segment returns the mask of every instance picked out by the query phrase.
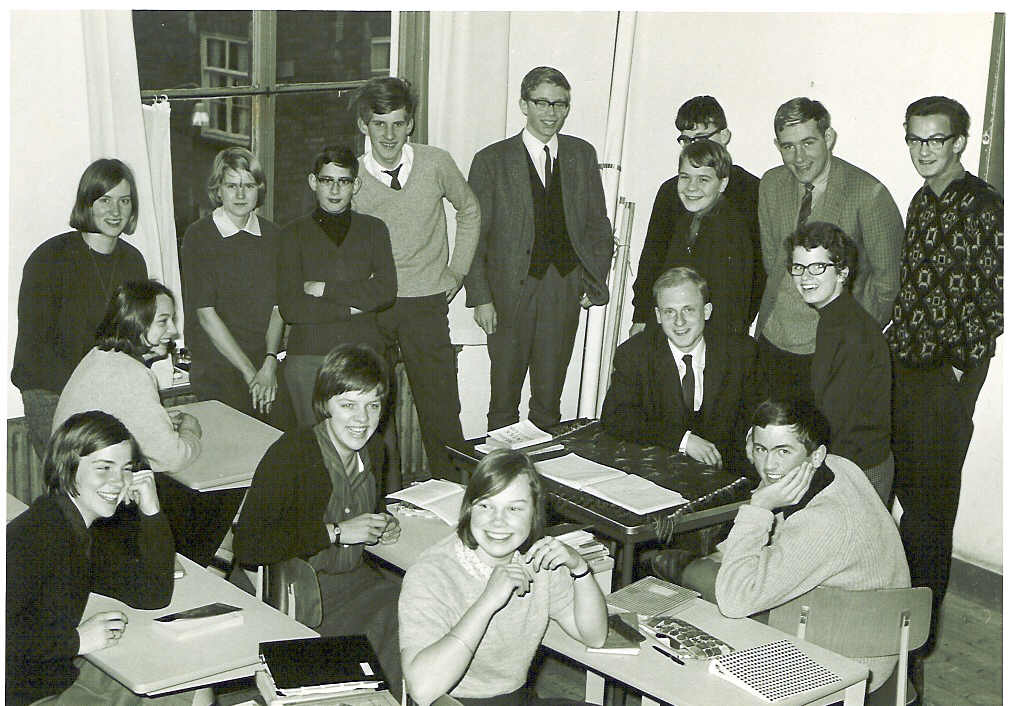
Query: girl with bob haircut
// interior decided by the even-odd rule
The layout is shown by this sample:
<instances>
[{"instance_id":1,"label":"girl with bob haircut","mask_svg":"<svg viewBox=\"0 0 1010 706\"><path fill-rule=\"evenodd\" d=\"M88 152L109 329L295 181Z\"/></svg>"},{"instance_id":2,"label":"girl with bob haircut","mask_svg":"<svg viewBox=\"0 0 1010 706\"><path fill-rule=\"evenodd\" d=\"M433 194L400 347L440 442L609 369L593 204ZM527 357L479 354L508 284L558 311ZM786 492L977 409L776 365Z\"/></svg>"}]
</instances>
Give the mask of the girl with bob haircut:
<instances>
[{"instance_id":1,"label":"girl with bob haircut","mask_svg":"<svg viewBox=\"0 0 1010 706\"><path fill-rule=\"evenodd\" d=\"M95 329L115 288L124 281L147 278L147 268L142 254L119 236L134 233L138 216L137 190L131 169L118 159L99 159L88 166L81 177L69 221L72 230L46 240L29 256L24 266L18 302L18 330L11 380L21 391L32 445L41 460L53 425L53 417L59 396L74 369L93 344Z\"/></svg>"},{"instance_id":2,"label":"girl with bob haircut","mask_svg":"<svg viewBox=\"0 0 1010 706\"><path fill-rule=\"evenodd\" d=\"M7 526L6 704L183 703L191 700L178 695L159 700L141 699L82 657L117 644L128 627L125 614L118 611L100 612L81 622L90 591L116 598L138 609L159 609L169 604L173 589L174 548L171 530L161 509L152 470L137 470L137 444L121 421L101 411L88 411L70 416L52 435L45 454L44 473L48 491Z\"/></svg>"},{"instance_id":3,"label":"girl with bob haircut","mask_svg":"<svg viewBox=\"0 0 1010 706\"><path fill-rule=\"evenodd\" d=\"M374 435L382 414L388 386L386 364L374 350L364 345L343 344L329 351L317 373L312 398L320 422L284 433L267 451L256 470L235 530L233 546L237 562L247 566L271 565L297 558L305 559L317 573L322 604L322 623L314 628L324 636L366 633L377 654L392 692L399 693L401 678L396 620L397 586L363 558L363 545L396 542L401 531L395 516L377 509L384 492L381 481L385 458L383 442Z\"/></svg>"},{"instance_id":4,"label":"girl with bob haircut","mask_svg":"<svg viewBox=\"0 0 1010 706\"><path fill-rule=\"evenodd\" d=\"M266 197L267 187L260 162L250 150L235 146L216 153L207 183L207 193L215 209L189 226L184 236L182 251L183 295L187 321L194 322L187 331L187 343L191 356L190 382L197 397L202 400L215 399L283 430L295 423L278 359L285 324L277 305L277 264L280 228L256 212Z\"/></svg>"},{"instance_id":5,"label":"girl with bob haircut","mask_svg":"<svg viewBox=\"0 0 1010 706\"><path fill-rule=\"evenodd\" d=\"M831 452L849 459L862 469L884 503L888 503L895 471L891 442L891 364L890 351L879 324L852 295L852 284L857 277L858 249L853 240L838 226L823 222L808 222L796 230L786 241L787 265L794 285L805 303L818 311L818 319L810 377L813 402L831 424Z\"/></svg>"},{"instance_id":6,"label":"girl with bob haircut","mask_svg":"<svg viewBox=\"0 0 1010 706\"><path fill-rule=\"evenodd\" d=\"M607 611L604 598L583 557L556 538L543 536L544 513L541 483L531 460L520 451L498 450L489 453L478 465L464 493L457 532L424 551L404 577L399 603L401 656L408 692L422 706L447 692L467 706L521 706L540 702L526 682L528 670L552 618L569 634L589 646L602 646L607 633Z\"/></svg>"}]
</instances>

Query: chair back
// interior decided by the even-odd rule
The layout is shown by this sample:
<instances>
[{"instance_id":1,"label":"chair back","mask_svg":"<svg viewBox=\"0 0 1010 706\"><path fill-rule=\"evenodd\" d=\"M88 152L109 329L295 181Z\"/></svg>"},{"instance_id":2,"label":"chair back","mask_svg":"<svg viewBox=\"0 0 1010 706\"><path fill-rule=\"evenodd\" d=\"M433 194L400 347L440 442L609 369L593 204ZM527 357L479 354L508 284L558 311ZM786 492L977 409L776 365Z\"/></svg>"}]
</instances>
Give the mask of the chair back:
<instances>
[{"instance_id":1,"label":"chair back","mask_svg":"<svg viewBox=\"0 0 1010 706\"><path fill-rule=\"evenodd\" d=\"M924 643L929 632L931 608L931 591L927 587L855 591L821 586L770 611L768 624L782 631L848 657L871 657L890 656L919 647Z\"/></svg>"},{"instance_id":2,"label":"chair back","mask_svg":"<svg viewBox=\"0 0 1010 706\"><path fill-rule=\"evenodd\" d=\"M310 628L317 628L322 621L321 593L315 569L305 560L296 557L264 567L262 589L262 598L265 602Z\"/></svg>"}]
</instances>

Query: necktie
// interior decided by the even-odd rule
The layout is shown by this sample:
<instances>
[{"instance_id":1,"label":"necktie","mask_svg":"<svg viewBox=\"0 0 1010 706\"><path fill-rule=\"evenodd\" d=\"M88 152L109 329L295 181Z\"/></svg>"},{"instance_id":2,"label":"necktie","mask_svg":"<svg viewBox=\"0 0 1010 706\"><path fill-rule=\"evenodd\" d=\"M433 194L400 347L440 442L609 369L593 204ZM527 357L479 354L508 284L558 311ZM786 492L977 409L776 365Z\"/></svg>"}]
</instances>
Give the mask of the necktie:
<instances>
[{"instance_id":1,"label":"necktie","mask_svg":"<svg viewBox=\"0 0 1010 706\"><path fill-rule=\"evenodd\" d=\"M398 179L398 174L400 170L402 165L398 165L395 169L391 170L381 170L385 173L391 177L391 181L390 186L393 190L399 190L402 188L400 183Z\"/></svg>"},{"instance_id":2,"label":"necktie","mask_svg":"<svg viewBox=\"0 0 1010 706\"><path fill-rule=\"evenodd\" d=\"M815 186L811 183L808 183L803 185L805 190L802 199L797 222L797 228L803 226L810 215L812 207L812 194Z\"/></svg>"},{"instance_id":3,"label":"necktie","mask_svg":"<svg viewBox=\"0 0 1010 706\"><path fill-rule=\"evenodd\" d=\"M685 354L682 359L686 369L682 379L682 388L683 398L686 409L690 412L694 412L695 384L695 380L692 362L693 355L689 354Z\"/></svg>"},{"instance_id":4,"label":"necktie","mask_svg":"<svg viewBox=\"0 0 1010 706\"><path fill-rule=\"evenodd\" d=\"M545 191L549 190L552 177L552 161L549 146L544 145L545 157L544 182Z\"/></svg>"}]
</instances>

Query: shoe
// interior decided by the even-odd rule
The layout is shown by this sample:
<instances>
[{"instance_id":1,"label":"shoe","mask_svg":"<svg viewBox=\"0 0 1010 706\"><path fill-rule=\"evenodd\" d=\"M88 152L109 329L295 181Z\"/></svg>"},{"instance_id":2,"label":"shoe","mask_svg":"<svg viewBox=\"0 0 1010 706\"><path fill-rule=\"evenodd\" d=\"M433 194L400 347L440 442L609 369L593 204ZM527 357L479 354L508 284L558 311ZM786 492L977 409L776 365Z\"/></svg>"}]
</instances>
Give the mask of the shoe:
<instances>
[{"instance_id":1,"label":"shoe","mask_svg":"<svg viewBox=\"0 0 1010 706\"><path fill-rule=\"evenodd\" d=\"M696 553L682 549L666 549L653 551L648 558L649 566L652 574L667 581L679 584L684 568L692 561L699 557Z\"/></svg>"}]
</instances>

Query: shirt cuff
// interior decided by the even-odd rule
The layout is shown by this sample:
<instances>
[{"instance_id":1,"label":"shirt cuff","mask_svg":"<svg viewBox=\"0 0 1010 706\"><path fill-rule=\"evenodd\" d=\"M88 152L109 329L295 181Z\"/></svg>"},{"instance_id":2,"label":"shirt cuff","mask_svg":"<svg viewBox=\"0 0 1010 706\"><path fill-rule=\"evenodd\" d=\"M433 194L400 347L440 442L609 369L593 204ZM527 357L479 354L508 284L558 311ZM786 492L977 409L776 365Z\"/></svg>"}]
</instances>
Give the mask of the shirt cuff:
<instances>
[{"instance_id":1,"label":"shirt cuff","mask_svg":"<svg viewBox=\"0 0 1010 706\"><path fill-rule=\"evenodd\" d=\"M678 448L678 453L686 453L686 446L689 439L691 435L691 431L689 430L684 433Z\"/></svg>"}]
</instances>

